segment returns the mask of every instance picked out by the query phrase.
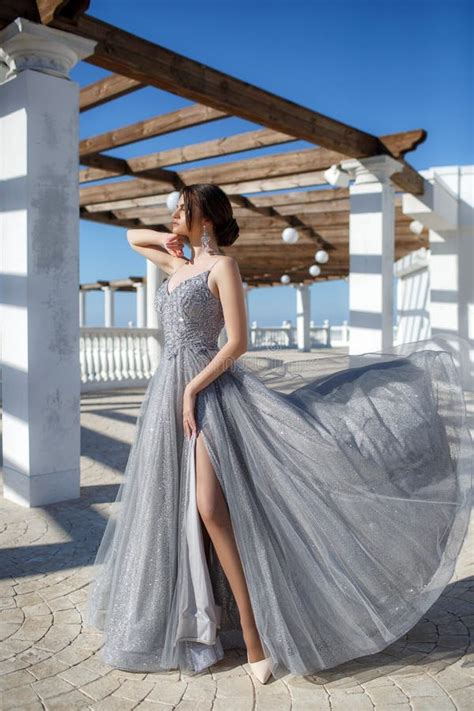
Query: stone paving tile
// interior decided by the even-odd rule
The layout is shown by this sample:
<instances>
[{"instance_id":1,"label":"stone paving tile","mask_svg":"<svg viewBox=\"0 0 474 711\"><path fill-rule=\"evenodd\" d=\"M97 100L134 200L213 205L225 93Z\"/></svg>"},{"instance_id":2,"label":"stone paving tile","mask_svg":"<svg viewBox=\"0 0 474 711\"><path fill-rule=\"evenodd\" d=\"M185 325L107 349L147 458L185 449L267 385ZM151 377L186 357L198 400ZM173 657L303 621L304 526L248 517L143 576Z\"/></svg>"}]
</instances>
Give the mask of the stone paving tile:
<instances>
[{"instance_id":1,"label":"stone paving tile","mask_svg":"<svg viewBox=\"0 0 474 711\"><path fill-rule=\"evenodd\" d=\"M474 566L473 545L474 519L452 579L443 594L410 632L380 652L307 677L289 675L261 686L250 674L244 650L227 650L225 659L199 675L188 675L172 669L149 673L132 673L111 668L101 660L102 633L84 625L83 618L92 563L126 460L144 389L132 389L101 394L87 394L82 399L83 455L81 499L27 510L0 497L0 545L5 551L4 577L0 582L0 706L3 711L70 711L77 708L98 711L124 711L139 709L150 711L290 711L471 711L474 707ZM466 393L471 428L474 420L474 394Z\"/></svg>"}]
</instances>

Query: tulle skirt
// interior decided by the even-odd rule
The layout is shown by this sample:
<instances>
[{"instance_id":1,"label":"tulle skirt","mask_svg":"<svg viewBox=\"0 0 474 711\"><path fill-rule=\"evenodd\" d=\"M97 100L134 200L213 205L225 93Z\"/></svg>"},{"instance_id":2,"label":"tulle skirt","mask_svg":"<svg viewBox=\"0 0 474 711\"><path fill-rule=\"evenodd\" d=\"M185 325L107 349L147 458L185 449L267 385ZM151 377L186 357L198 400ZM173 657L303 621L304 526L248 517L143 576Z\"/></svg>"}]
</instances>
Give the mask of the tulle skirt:
<instances>
[{"instance_id":1,"label":"tulle skirt","mask_svg":"<svg viewBox=\"0 0 474 711\"><path fill-rule=\"evenodd\" d=\"M290 673L307 675L381 650L407 632L435 602L451 578L468 527L472 492L473 450L461 380L466 382L464 340L440 337L357 356L329 356L302 363L278 364L254 357L238 360L197 395L196 420L227 504L259 632L266 655L273 657L275 679ZM215 351L195 347L183 348L173 358L163 358L150 381L141 406L125 473L97 552L87 604L86 622L104 631L103 660L117 668L143 672L177 668L197 673L222 659L226 648L244 645L236 602L212 545L207 562L196 498L195 436L186 439L182 427L183 387L215 356Z\"/></svg>"}]
</instances>

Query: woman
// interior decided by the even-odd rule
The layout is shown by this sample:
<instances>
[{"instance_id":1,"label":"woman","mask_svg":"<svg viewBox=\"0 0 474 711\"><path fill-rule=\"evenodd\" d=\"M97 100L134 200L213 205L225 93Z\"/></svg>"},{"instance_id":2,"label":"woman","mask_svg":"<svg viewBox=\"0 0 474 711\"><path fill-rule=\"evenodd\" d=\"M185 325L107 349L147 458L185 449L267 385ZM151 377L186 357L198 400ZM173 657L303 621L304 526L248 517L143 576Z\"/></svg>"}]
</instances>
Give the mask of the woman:
<instances>
[{"instance_id":1,"label":"woman","mask_svg":"<svg viewBox=\"0 0 474 711\"><path fill-rule=\"evenodd\" d=\"M342 368L302 383L289 394L267 387L268 367L258 375L238 359L247 349L247 328L244 297L238 263L220 249L234 243L240 233L225 192L210 183L183 187L173 216L172 234L143 229L127 231L130 246L170 275L156 292L155 304L165 336L164 352L144 396L123 481L116 499L118 513L109 519L95 561L95 575L88 598L87 621L106 632L102 658L112 666L137 672L176 668L199 672L224 657L224 648L245 645L251 671L263 683L288 673L307 674L380 650L406 633L438 598L451 577L467 529L471 488L472 442L464 419L465 407L457 367L450 354L429 340L385 352L360 355L357 367ZM225 324L227 341L220 349L216 341ZM183 244L190 246L191 258L184 258Z\"/></svg>"}]
</instances>

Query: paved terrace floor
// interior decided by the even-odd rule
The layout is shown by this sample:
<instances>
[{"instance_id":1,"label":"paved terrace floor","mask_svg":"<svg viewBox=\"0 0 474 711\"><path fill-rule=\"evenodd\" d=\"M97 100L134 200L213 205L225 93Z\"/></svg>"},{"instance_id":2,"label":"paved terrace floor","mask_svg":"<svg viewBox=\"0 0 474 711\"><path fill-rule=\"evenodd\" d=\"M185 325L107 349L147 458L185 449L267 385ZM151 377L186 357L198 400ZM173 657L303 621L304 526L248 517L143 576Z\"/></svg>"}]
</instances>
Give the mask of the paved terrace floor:
<instances>
[{"instance_id":1,"label":"paved terrace floor","mask_svg":"<svg viewBox=\"0 0 474 711\"><path fill-rule=\"evenodd\" d=\"M229 650L224 660L199 675L186 675L174 670L159 673L130 673L111 668L100 660L101 633L84 625L83 615L93 559L111 506L122 478L144 389L83 394L81 406L82 446L80 499L33 509L22 508L2 498L0 502L1 559L0 602L0 685L2 709L38 710L87 709L106 710L259 711L467 711L473 709L474 663L472 632L474 628L474 589L472 543L472 524L453 578L440 598L410 632L378 654L364 657L308 677L290 675L262 686L250 676L244 650ZM300 362L300 373L314 372L302 362L329 354L323 350L310 353L262 351L258 355ZM474 395L466 392L471 427L474 420Z\"/></svg>"}]
</instances>

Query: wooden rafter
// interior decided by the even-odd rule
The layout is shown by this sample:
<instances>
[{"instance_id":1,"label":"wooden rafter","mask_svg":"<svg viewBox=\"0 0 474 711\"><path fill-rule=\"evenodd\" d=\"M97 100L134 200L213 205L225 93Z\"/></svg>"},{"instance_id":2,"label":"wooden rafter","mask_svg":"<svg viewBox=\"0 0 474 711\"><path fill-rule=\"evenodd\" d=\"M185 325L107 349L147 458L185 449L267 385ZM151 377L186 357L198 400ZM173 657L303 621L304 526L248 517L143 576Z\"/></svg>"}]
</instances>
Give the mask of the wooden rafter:
<instances>
[{"instance_id":1,"label":"wooden rafter","mask_svg":"<svg viewBox=\"0 0 474 711\"><path fill-rule=\"evenodd\" d=\"M78 19L82 13L83 13L89 8L90 0L36 0L37 5L40 18L43 24L50 24L56 16L62 16L74 21Z\"/></svg>"},{"instance_id":2,"label":"wooden rafter","mask_svg":"<svg viewBox=\"0 0 474 711\"><path fill-rule=\"evenodd\" d=\"M81 158L81 163L91 167L80 171L79 178L81 183L125 175L134 175L148 178L153 170L158 167L174 166L190 162L247 151L258 148L292 142L298 140L285 134L268 129L260 129L231 136L165 150L134 158L124 159L98 154L92 154Z\"/></svg>"},{"instance_id":3,"label":"wooden rafter","mask_svg":"<svg viewBox=\"0 0 474 711\"><path fill-rule=\"evenodd\" d=\"M187 107L135 123L135 124L112 130L100 135L83 139L79 145L79 153L81 162L84 156L119 147L135 142L182 129L200 125L228 117L227 113L199 104Z\"/></svg>"},{"instance_id":4,"label":"wooden rafter","mask_svg":"<svg viewBox=\"0 0 474 711\"><path fill-rule=\"evenodd\" d=\"M280 131L347 156L358 158L382 154L391 154L386 145L377 137L312 110L236 78L88 15L83 15L73 22L61 17L52 19L51 26L97 41L93 55L87 58L87 62L200 103L230 115L238 116L274 130ZM392 177L400 189L416 194L423 194L423 178L403 159L404 169Z\"/></svg>"},{"instance_id":5,"label":"wooden rafter","mask_svg":"<svg viewBox=\"0 0 474 711\"><path fill-rule=\"evenodd\" d=\"M320 184L326 182L322 174L326 168L342 159L341 154L321 148L310 148L297 151L262 156L197 167L175 173L184 184L208 182L216 183L224 189L226 185L235 184L245 176L245 182L254 181L262 181L280 177L299 176L306 173L320 173ZM81 204L97 202L103 202L105 193L110 199L128 196L138 197L142 195L150 195L153 191L154 187L153 183L143 179L135 179L111 184L99 185L81 190ZM227 190L232 193L252 192L245 190ZM161 181L157 181L156 192L159 192L159 185Z\"/></svg>"},{"instance_id":6,"label":"wooden rafter","mask_svg":"<svg viewBox=\"0 0 474 711\"><path fill-rule=\"evenodd\" d=\"M90 4L90 0L2 0L0 3L0 29L12 22L19 17L24 18L33 22L44 24L49 24L57 17L61 15L71 22L75 22L79 16L87 10Z\"/></svg>"},{"instance_id":7,"label":"wooden rafter","mask_svg":"<svg viewBox=\"0 0 474 711\"><path fill-rule=\"evenodd\" d=\"M142 83L124 76L113 74L80 89L79 108L81 112L95 108L113 99L119 98L139 89L145 87Z\"/></svg>"},{"instance_id":8,"label":"wooden rafter","mask_svg":"<svg viewBox=\"0 0 474 711\"><path fill-rule=\"evenodd\" d=\"M97 153L89 153L90 145L80 147L81 163L90 167L80 172L79 178L81 183L125 175L133 175L150 178L155 168L187 163L219 156L227 155L272 145L294 142L296 138L267 128L236 135L158 152L126 160ZM394 155L400 157L415 146L425 138L426 132L418 130L380 137L387 146L392 146ZM109 139L109 148L118 147L117 137L128 142L125 137L142 136L150 137L150 123L145 130L142 122L105 134ZM158 119L167 119L163 116L148 120L157 123L160 135L166 132L162 124ZM348 156L332 153L333 162L342 160ZM93 142L97 140L104 142L104 135L87 140ZM332 154L326 151L326 167L330 166L327 161ZM175 125L172 119L170 130L175 130ZM178 129L182 127L178 122ZM319 151L323 149L311 149Z\"/></svg>"},{"instance_id":9,"label":"wooden rafter","mask_svg":"<svg viewBox=\"0 0 474 711\"><path fill-rule=\"evenodd\" d=\"M87 169L80 171L81 183L123 176L134 178L81 189L81 217L104 224L129 228L144 226L169 232L170 214L164 205L169 191L196 182L215 182L227 193L242 231L238 244L224 250L238 258L244 278L253 285L278 283L284 266L294 281L314 282L307 272L316 248L322 246L332 253L318 280L345 277L349 268L349 190L319 189L314 186L326 186L324 172L330 165L350 157L362 159L374 155L391 155L403 164L403 169L391 179L401 191L423 194L424 180L405 160L405 154L426 139L426 131L420 129L378 137L359 130L126 32L83 13L89 4L87 0L39 0L35 2L6 0L0 7L0 24L6 24L19 15L97 41L95 53L85 61L111 71L111 75L81 90L81 110L87 110L146 86L163 89L197 103L179 110L85 139L80 145L80 161ZM241 134L127 159L105 155L105 151L200 124L234 116L255 122L260 128ZM318 147L178 170L177 166L187 163L304 139ZM426 232L416 237L409 229L410 219L403 215L396 201L395 218L395 258L427 244ZM298 228L300 239L296 245L287 245L281 241L281 230L287 224ZM277 190L287 191L274 195L258 194Z\"/></svg>"}]
</instances>

